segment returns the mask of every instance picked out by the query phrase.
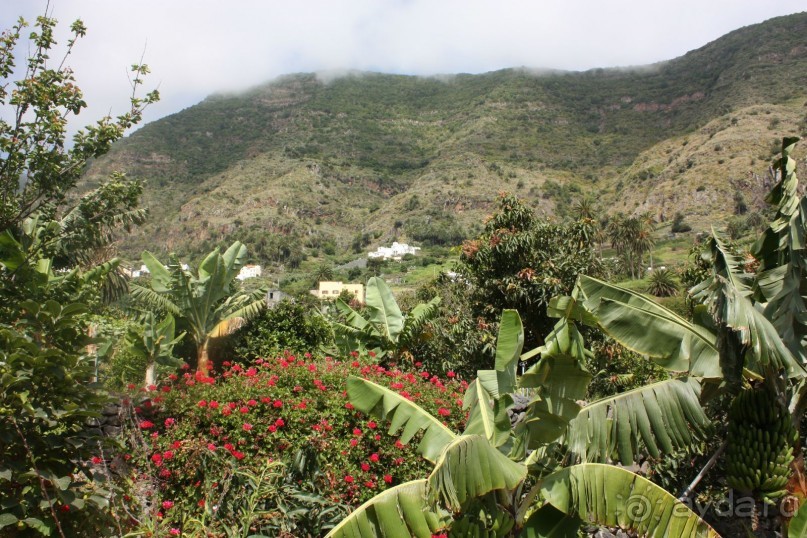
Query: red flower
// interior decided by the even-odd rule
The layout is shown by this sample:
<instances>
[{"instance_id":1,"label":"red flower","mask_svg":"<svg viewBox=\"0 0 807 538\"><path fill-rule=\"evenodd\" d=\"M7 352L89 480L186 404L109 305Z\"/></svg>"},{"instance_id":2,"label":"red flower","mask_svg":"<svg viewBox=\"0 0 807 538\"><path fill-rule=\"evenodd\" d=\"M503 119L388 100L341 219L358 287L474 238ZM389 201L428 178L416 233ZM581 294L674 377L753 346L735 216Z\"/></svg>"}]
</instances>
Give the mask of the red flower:
<instances>
[{"instance_id":1,"label":"red flower","mask_svg":"<svg viewBox=\"0 0 807 538\"><path fill-rule=\"evenodd\" d=\"M275 426L279 427L283 427L285 424L284 420L282 418L278 418L275 422Z\"/></svg>"},{"instance_id":2,"label":"red flower","mask_svg":"<svg viewBox=\"0 0 807 538\"><path fill-rule=\"evenodd\" d=\"M162 465L163 459L161 454L157 453L156 453L151 456L151 461L158 467Z\"/></svg>"},{"instance_id":3,"label":"red flower","mask_svg":"<svg viewBox=\"0 0 807 538\"><path fill-rule=\"evenodd\" d=\"M373 421L369 421L366 426L370 429L374 429L377 427L377 423Z\"/></svg>"},{"instance_id":4,"label":"red flower","mask_svg":"<svg viewBox=\"0 0 807 538\"><path fill-rule=\"evenodd\" d=\"M207 446L207 448L211 451L215 451L216 449L216 445L212 443L208 443Z\"/></svg>"},{"instance_id":5,"label":"red flower","mask_svg":"<svg viewBox=\"0 0 807 538\"><path fill-rule=\"evenodd\" d=\"M170 451L165 451L162 455L164 460L168 460L173 458L175 456L174 455L173 451L172 451L168 450Z\"/></svg>"},{"instance_id":6,"label":"red flower","mask_svg":"<svg viewBox=\"0 0 807 538\"><path fill-rule=\"evenodd\" d=\"M169 535L175 536L180 535L180 530L177 528L171 528L169 532L171 534Z\"/></svg>"},{"instance_id":7,"label":"red flower","mask_svg":"<svg viewBox=\"0 0 807 538\"><path fill-rule=\"evenodd\" d=\"M358 428L354 428L352 433L353 433L354 436L358 436L362 435L362 431Z\"/></svg>"},{"instance_id":8,"label":"red flower","mask_svg":"<svg viewBox=\"0 0 807 538\"><path fill-rule=\"evenodd\" d=\"M354 408L353 404L349 402L348 401L345 405L345 409L346 408L350 410L353 410Z\"/></svg>"},{"instance_id":9,"label":"red flower","mask_svg":"<svg viewBox=\"0 0 807 538\"><path fill-rule=\"evenodd\" d=\"M248 406L253 407L257 405L257 401L254 399L250 399L247 403Z\"/></svg>"},{"instance_id":10,"label":"red flower","mask_svg":"<svg viewBox=\"0 0 807 538\"><path fill-rule=\"evenodd\" d=\"M370 465L366 463L362 463L361 466L362 471L367 472L370 470Z\"/></svg>"},{"instance_id":11,"label":"red flower","mask_svg":"<svg viewBox=\"0 0 807 538\"><path fill-rule=\"evenodd\" d=\"M343 480L347 483L352 483L354 482L354 478L350 475L346 475Z\"/></svg>"},{"instance_id":12,"label":"red flower","mask_svg":"<svg viewBox=\"0 0 807 538\"><path fill-rule=\"evenodd\" d=\"M280 400L275 400L273 403L273 407L276 408L282 408L283 404L284 403Z\"/></svg>"},{"instance_id":13,"label":"red flower","mask_svg":"<svg viewBox=\"0 0 807 538\"><path fill-rule=\"evenodd\" d=\"M249 409L247 406L243 406L239 409L240 413L245 414L249 413Z\"/></svg>"},{"instance_id":14,"label":"red flower","mask_svg":"<svg viewBox=\"0 0 807 538\"><path fill-rule=\"evenodd\" d=\"M358 442L358 440L354 438L350 440L350 445L353 447L357 446Z\"/></svg>"},{"instance_id":15,"label":"red flower","mask_svg":"<svg viewBox=\"0 0 807 538\"><path fill-rule=\"evenodd\" d=\"M200 400L197 404L197 405L199 408L203 408L207 406L207 404L206 400Z\"/></svg>"},{"instance_id":16,"label":"red flower","mask_svg":"<svg viewBox=\"0 0 807 538\"><path fill-rule=\"evenodd\" d=\"M234 410L239 406L234 402L230 402L226 405L232 410Z\"/></svg>"},{"instance_id":17,"label":"red flower","mask_svg":"<svg viewBox=\"0 0 807 538\"><path fill-rule=\"evenodd\" d=\"M232 410L228 407L224 407L223 409L222 407L222 414L226 416L232 415L231 414Z\"/></svg>"},{"instance_id":18,"label":"red flower","mask_svg":"<svg viewBox=\"0 0 807 538\"><path fill-rule=\"evenodd\" d=\"M245 456L242 452L235 450L230 453L238 460L242 460Z\"/></svg>"},{"instance_id":19,"label":"red flower","mask_svg":"<svg viewBox=\"0 0 807 538\"><path fill-rule=\"evenodd\" d=\"M438 414L441 416L449 416L451 412L450 411L449 409L442 407L441 406L438 410Z\"/></svg>"},{"instance_id":20,"label":"red flower","mask_svg":"<svg viewBox=\"0 0 807 538\"><path fill-rule=\"evenodd\" d=\"M269 427L268 425L268 430L273 433L275 433L277 431L277 427L274 425L270 425Z\"/></svg>"},{"instance_id":21,"label":"red flower","mask_svg":"<svg viewBox=\"0 0 807 538\"><path fill-rule=\"evenodd\" d=\"M450 378L454 378L456 376L455 372L451 371L448 371L446 374L447 377Z\"/></svg>"},{"instance_id":22,"label":"red flower","mask_svg":"<svg viewBox=\"0 0 807 538\"><path fill-rule=\"evenodd\" d=\"M376 453L374 453L370 455L370 461L375 462L377 462L376 463L380 461L379 455Z\"/></svg>"},{"instance_id":23,"label":"red flower","mask_svg":"<svg viewBox=\"0 0 807 538\"><path fill-rule=\"evenodd\" d=\"M91 458L91 462L94 464L101 464L103 460L98 456L94 456Z\"/></svg>"},{"instance_id":24,"label":"red flower","mask_svg":"<svg viewBox=\"0 0 807 538\"><path fill-rule=\"evenodd\" d=\"M165 468L161 469L159 473L158 473L161 478L166 479L170 478L171 476L171 472L168 468Z\"/></svg>"},{"instance_id":25,"label":"red flower","mask_svg":"<svg viewBox=\"0 0 807 538\"><path fill-rule=\"evenodd\" d=\"M174 502L169 500L165 500L167 501L163 501L161 506L162 506L163 509L168 510L170 509L174 506Z\"/></svg>"},{"instance_id":26,"label":"red flower","mask_svg":"<svg viewBox=\"0 0 807 538\"><path fill-rule=\"evenodd\" d=\"M391 475L389 474L385 474L383 478L386 483L391 484L393 479Z\"/></svg>"},{"instance_id":27,"label":"red flower","mask_svg":"<svg viewBox=\"0 0 807 538\"><path fill-rule=\"evenodd\" d=\"M248 423L244 423L242 427L243 430L246 431L250 431L254 428L253 427L252 425Z\"/></svg>"},{"instance_id":28,"label":"red flower","mask_svg":"<svg viewBox=\"0 0 807 538\"><path fill-rule=\"evenodd\" d=\"M215 409L219 407L219 403L216 401L215 400L211 400L209 403L209 407L213 409Z\"/></svg>"},{"instance_id":29,"label":"red flower","mask_svg":"<svg viewBox=\"0 0 807 538\"><path fill-rule=\"evenodd\" d=\"M357 361L352 361L351 366L355 368L356 368L360 367L360 363Z\"/></svg>"},{"instance_id":30,"label":"red flower","mask_svg":"<svg viewBox=\"0 0 807 538\"><path fill-rule=\"evenodd\" d=\"M139 427L142 429L149 429L153 427L154 427L154 423L148 420L144 420L140 422Z\"/></svg>"},{"instance_id":31,"label":"red flower","mask_svg":"<svg viewBox=\"0 0 807 538\"><path fill-rule=\"evenodd\" d=\"M172 444L172 448L177 449L181 448L182 444L181 441L174 441Z\"/></svg>"},{"instance_id":32,"label":"red flower","mask_svg":"<svg viewBox=\"0 0 807 538\"><path fill-rule=\"evenodd\" d=\"M170 418L170 417L165 419L164 424L166 428L173 426L176 422L174 418Z\"/></svg>"}]
</instances>

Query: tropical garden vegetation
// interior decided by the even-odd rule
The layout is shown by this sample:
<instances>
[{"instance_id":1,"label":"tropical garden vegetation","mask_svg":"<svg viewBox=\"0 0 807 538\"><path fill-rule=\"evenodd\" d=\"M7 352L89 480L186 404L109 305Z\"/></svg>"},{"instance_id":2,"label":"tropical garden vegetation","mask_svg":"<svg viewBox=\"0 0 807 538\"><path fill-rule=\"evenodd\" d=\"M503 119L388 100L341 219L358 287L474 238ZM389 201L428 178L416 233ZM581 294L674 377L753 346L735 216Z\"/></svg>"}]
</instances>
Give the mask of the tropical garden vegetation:
<instances>
[{"instance_id":1,"label":"tropical garden vegetation","mask_svg":"<svg viewBox=\"0 0 807 538\"><path fill-rule=\"evenodd\" d=\"M243 243L213 249L194 267L171 255L165 265L147 251L141 257L150 275L135 282L123 277L111 248L114 239L147 216L137 203L143 185L118 173L80 195L78 186L85 163L106 151L159 95L136 96L148 67L135 64L130 111L82 130L65 145L66 120L86 106L64 61L50 68L55 20L40 16L31 32L32 50L15 87L0 86L0 103L15 111L0 127L0 536L419 536L576 536L615 526L644 536L807 535L801 428L807 388L805 277L806 198L799 196L793 138L784 139L768 201L772 208L770 224L747 252L716 230L693 251L693 260L679 278L689 288L685 309L659 298L679 291L671 272L655 268L646 293L607 281L613 274L640 277L653 249L652 218L618 215L606 221L584 200L569 219L556 222L538 217L515 196L505 195L477 237L463 243L455 271L441 275L407 300L396 296L382 277L368 278L365 302L341 298L328 306L299 299L267 308L264 287L248 290L234 278L249 259ZM15 75L15 50L26 23L22 21L0 40L0 74ZM86 29L74 22L67 55ZM599 252L606 240L618 259L608 263ZM728 512L715 508L728 498Z\"/></svg>"}]
</instances>

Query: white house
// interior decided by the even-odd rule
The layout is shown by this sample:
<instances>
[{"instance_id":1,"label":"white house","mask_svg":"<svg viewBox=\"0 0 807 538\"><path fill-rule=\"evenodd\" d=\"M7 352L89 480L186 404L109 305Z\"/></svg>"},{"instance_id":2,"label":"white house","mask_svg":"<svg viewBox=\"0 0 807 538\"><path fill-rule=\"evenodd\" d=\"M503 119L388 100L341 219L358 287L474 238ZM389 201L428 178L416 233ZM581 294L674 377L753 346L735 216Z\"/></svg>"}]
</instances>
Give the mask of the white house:
<instances>
[{"instance_id":1,"label":"white house","mask_svg":"<svg viewBox=\"0 0 807 538\"><path fill-rule=\"evenodd\" d=\"M255 265L249 264L244 266L240 269L239 273L236 278L242 281L248 279L258 277L262 275L262 267L259 265Z\"/></svg>"},{"instance_id":2,"label":"white house","mask_svg":"<svg viewBox=\"0 0 807 538\"><path fill-rule=\"evenodd\" d=\"M404 255L409 254L416 255L420 248L420 247L409 246L408 244L404 243L393 242L391 247L380 247L375 251L368 254L368 258L376 258L400 260Z\"/></svg>"}]
</instances>

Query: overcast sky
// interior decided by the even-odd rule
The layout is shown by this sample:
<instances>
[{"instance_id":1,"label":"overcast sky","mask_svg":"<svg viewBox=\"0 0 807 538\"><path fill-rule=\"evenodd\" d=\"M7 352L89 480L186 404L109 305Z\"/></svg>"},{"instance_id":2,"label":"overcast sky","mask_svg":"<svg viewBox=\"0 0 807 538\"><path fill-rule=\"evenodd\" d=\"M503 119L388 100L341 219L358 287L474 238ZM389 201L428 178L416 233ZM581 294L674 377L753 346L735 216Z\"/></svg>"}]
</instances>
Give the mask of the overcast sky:
<instances>
[{"instance_id":1,"label":"overcast sky","mask_svg":"<svg viewBox=\"0 0 807 538\"><path fill-rule=\"evenodd\" d=\"M806 0L282 0L50 0L50 11L65 27L80 17L89 30L70 60L91 107L80 116L82 125L110 112L124 112L129 91L126 69L144 54L151 71L146 87L159 86L163 101L147 110L147 122L193 105L211 93L245 89L286 73L349 69L420 75L484 72L518 66L580 70L601 67L641 65L674 58L703 45L732 30L779 16L807 10ZM46 0L0 0L0 20L5 30L21 15L31 22L45 10Z\"/></svg>"}]
</instances>

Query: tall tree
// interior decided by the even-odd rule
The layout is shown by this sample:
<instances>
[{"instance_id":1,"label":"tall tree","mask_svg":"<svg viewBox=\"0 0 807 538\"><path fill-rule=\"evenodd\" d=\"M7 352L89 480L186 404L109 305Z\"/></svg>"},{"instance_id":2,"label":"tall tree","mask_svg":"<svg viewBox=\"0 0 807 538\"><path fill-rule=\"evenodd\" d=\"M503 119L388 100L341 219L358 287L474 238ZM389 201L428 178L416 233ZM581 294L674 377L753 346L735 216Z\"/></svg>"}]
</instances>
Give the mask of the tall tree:
<instances>
[{"instance_id":1,"label":"tall tree","mask_svg":"<svg viewBox=\"0 0 807 538\"><path fill-rule=\"evenodd\" d=\"M74 22L64 55L57 52L57 20L41 15L27 34L31 42L23 59L16 52L27 22L21 19L0 37L0 105L3 109L0 122L0 440L0 534L26 535L69 536L99 534L116 526L109 513L110 493L96 486L95 477L84 464L98 449L101 438L88 431L87 419L99 415L109 396L97 387L94 357L87 352L89 310L98 307L100 283L113 273L119 261L98 256L98 248L107 245L115 228L142 221L143 212L137 209L140 186L117 173L97 189L79 198L74 196L75 187L87 161L103 154L127 129L140 121L143 108L159 98L155 91L140 99L136 94L148 67L136 64L129 111L116 118L106 117L78 132L70 143L66 134L68 121L87 107L67 60L79 38L87 32L81 20Z\"/></svg>"}]
</instances>

